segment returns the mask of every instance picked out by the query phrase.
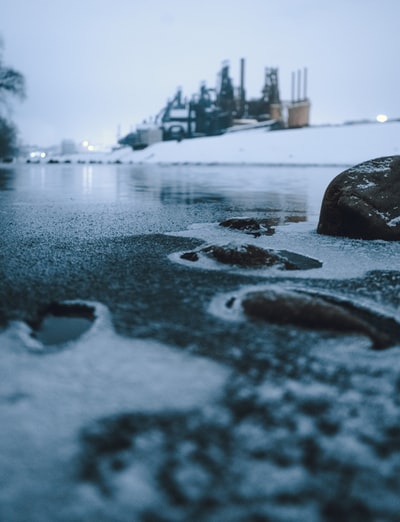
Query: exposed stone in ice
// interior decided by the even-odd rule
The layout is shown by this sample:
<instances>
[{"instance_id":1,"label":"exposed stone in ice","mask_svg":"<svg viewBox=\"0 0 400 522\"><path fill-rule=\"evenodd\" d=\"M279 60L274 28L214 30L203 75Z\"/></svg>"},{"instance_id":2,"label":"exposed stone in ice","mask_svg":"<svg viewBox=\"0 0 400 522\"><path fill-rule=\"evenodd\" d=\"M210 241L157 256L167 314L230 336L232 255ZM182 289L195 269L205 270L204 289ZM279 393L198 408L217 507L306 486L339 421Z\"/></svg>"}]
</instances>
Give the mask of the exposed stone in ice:
<instances>
[{"instance_id":1,"label":"exposed stone in ice","mask_svg":"<svg viewBox=\"0 0 400 522\"><path fill-rule=\"evenodd\" d=\"M329 235L365 239L400 240L400 227L399 208L398 204L400 199L400 156L389 156L368 161L344 171L330 183L325 193L322 204L317 233Z\"/></svg>"}]
</instances>

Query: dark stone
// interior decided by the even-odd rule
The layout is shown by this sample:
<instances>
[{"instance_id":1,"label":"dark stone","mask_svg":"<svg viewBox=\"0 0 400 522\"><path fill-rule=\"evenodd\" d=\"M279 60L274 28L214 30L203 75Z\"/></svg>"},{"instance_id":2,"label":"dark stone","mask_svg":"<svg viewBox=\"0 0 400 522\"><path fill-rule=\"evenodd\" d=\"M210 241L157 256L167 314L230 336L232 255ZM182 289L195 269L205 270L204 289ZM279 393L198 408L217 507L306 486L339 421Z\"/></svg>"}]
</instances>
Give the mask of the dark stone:
<instances>
[{"instance_id":1,"label":"dark stone","mask_svg":"<svg viewBox=\"0 0 400 522\"><path fill-rule=\"evenodd\" d=\"M242 306L246 314L252 317L277 324L288 324L304 328L332 330L338 332L346 332L363 334L371 338L374 349L381 349L395 345L399 338L400 324L392 325L393 319L381 317L381 330L372 325L367 314L346 302L333 302L324 296L309 294L305 292L274 287L259 291L251 292L242 299ZM394 336L390 335L392 329Z\"/></svg>"},{"instance_id":2,"label":"dark stone","mask_svg":"<svg viewBox=\"0 0 400 522\"><path fill-rule=\"evenodd\" d=\"M266 250L250 245L245 245L241 247L231 246L224 246L212 245L196 251L192 251L186 252L180 255L180 258L186 260L193 262L200 260L200 254L202 254L212 258L221 263L235 265L243 267L249 267L258 268L266 266L267 260ZM273 264L272 259L270 259L270 265Z\"/></svg>"},{"instance_id":3,"label":"dark stone","mask_svg":"<svg viewBox=\"0 0 400 522\"><path fill-rule=\"evenodd\" d=\"M191 261L193 262L198 261L199 257L197 253L198 252L193 251L191 252L186 252L182 254L181 255L180 257L185 260Z\"/></svg>"},{"instance_id":4,"label":"dark stone","mask_svg":"<svg viewBox=\"0 0 400 522\"><path fill-rule=\"evenodd\" d=\"M260 267L282 264L281 258L270 251L261 248L253 245L247 244L248 245L235 246L229 245L225 246L213 245L202 249L203 252L221 263L235 265L243 267L262 268Z\"/></svg>"},{"instance_id":5,"label":"dark stone","mask_svg":"<svg viewBox=\"0 0 400 522\"><path fill-rule=\"evenodd\" d=\"M323 264L321 261L299 254L292 252L284 250L279 250L279 255L282 259L286 260L286 269L291 270L305 270L317 268L321 268Z\"/></svg>"},{"instance_id":6,"label":"dark stone","mask_svg":"<svg viewBox=\"0 0 400 522\"><path fill-rule=\"evenodd\" d=\"M242 231L248 234L252 234L256 236L265 235L272 235L276 232L273 226L277 224L277 219L270 219L266 218L260 219L252 218L240 217L238 218L232 218L222 221L219 225L228 228Z\"/></svg>"},{"instance_id":7,"label":"dark stone","mask_svg":"<svg viewBox=\"0 0 400 522\"><path fill-rule=\"evenodd\" d=\"M273 266L286 270L303 270L315 268L319 268L323 265L320 261L298 254L285 250L279 251L269 250L250 244L242 245L213 245L205 247L197 251L184 252L180 257L183 259L194 262L199 260L199 252L213 258L220 263L250 268L259 268Z\"/></svg>"},{"instance_id":8,"label":"dark stone","mask_svg":"<svg viewBox=\"0 0 400 522\"><path fill-rule=\"evenodd\" d=\"M364 162L347 170L340 174L329 184L323 199L317 232L322 234L362 239L400 240L400 156L388 156Z\"/></svg>"}]
</instances>

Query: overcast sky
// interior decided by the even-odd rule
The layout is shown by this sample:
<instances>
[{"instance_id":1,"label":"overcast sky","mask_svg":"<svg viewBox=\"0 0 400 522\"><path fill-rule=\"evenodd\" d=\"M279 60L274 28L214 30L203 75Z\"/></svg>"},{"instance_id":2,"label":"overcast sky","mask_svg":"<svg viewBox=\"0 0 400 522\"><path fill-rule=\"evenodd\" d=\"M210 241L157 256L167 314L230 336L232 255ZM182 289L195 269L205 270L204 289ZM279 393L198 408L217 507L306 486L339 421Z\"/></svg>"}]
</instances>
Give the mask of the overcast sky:
<instances>
[{"instance_id":1,"label":"overcast sky","mask_svg":"<svg viewBox=\"0 0 400 522\"><path fill-rule=\"evenodd\" d=\"M264 69L268 66L279 67L281 98L291 98L291 71L308 67L308 94L312 104L311 124L373 118L381 112L393 118L400 117L400 61L398 55L400 48L400 0L88 0L0 0L0 34L4 42L3 61L23 73L27 81L27 99L21 104L13 102L13 115L24 143L44 145L58 144L63 138L115 144L118 128L123 136L144 119L156 115L180 85L187 97L198 91L201 80L214 87L222 62L228 59L234 84L238 87L240 57L246 58L246 86L247 97L259 97L264 81Z\"/></svg>"}]
</instances>

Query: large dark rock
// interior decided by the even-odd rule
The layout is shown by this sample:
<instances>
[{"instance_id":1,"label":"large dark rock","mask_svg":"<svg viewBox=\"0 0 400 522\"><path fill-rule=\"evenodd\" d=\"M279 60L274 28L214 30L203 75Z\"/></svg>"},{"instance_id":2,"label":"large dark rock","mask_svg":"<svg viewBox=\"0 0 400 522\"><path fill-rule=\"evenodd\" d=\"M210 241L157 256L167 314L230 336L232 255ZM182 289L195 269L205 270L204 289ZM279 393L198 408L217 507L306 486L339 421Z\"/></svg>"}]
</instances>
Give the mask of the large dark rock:
<instances>
[{"instance_id":1,"label":"large dark rock","mask_svg":"<svg viewBox=\"0 0 400 522\"><path fill-rule=\"evenodd\" d=\"M400 156L389 156L367 161L351 168L338 175L328 186L323 199L317 233L337 236L343 236L352 238L367 239L400 240Z\"/></svg>"}]
</instances>

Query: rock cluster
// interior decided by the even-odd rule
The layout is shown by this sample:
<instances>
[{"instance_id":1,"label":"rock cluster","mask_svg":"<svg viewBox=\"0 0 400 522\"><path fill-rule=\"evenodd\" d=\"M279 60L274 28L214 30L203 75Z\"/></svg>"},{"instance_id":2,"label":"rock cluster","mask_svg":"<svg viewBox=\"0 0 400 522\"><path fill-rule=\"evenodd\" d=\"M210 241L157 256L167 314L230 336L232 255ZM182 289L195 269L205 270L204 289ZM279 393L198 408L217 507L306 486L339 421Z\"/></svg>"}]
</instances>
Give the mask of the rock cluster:
<instances>
[{"instance_id":1,"label":"rock cluster","mask_svg":"<svg viewBox=\"0 0 400 522\"><path fill-rule=\"evenodd\" d=\"M232 244L226 245L211 245L204 247L197 251L185 252L180 257L185 260L194 262L199 260L201 254L213 259L220 263L230 265L238 266L244 268L261 268L274 266L280 269L287 270L303 270L315 268L319 268L323 265L320 261L290 251L266 249L250 244L242 244L240 245Z\"/></svg>"}]
</instances>

